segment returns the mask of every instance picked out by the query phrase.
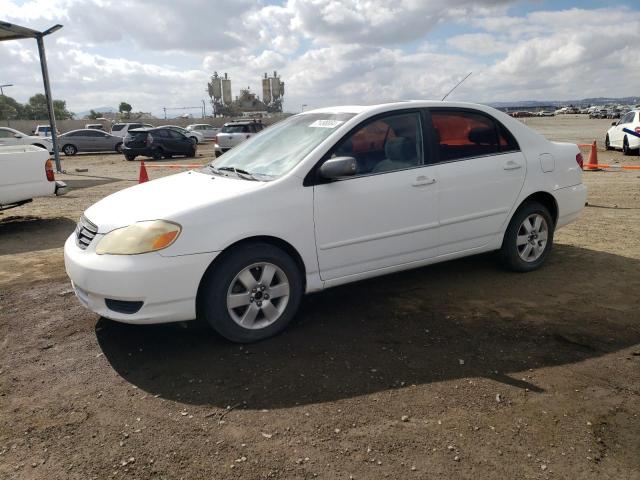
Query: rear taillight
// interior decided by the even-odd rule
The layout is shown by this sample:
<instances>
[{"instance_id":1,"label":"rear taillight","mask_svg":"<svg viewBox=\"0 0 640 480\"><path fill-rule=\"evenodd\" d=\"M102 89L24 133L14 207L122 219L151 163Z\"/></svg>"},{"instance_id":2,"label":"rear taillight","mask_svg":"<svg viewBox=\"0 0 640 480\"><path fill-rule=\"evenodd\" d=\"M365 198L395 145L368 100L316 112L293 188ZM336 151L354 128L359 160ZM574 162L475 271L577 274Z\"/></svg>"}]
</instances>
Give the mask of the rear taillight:
<instances>
[{"instance_id":1,"label":"rear taillight","mask_svg":"<svg viewBox=\"0 0 640 480\"><path fill-rule=\"evenodd\" d=\"M640 134L640 127L636 127L635 130L636 133L639 134Z\"/></svg>"},{"instance_id":2,"label":"rear taillight","mask_svg":"<svg viewBox=\"0 0 640 480\"><path fill-rule=\"evenodd\" d=\"M576 154L576 161L582 170L584 164L584 160L582 154L580 152Z\"/></svg>"},{"instance_id":3,"label":"rear taillight","mask_svg":"<svg viewBox=\"0 0 640 480\"><path fill-rule=\"evenodd\" d=\"M48 181L55 181L53 166L51 159L48 159L45 164L45 169L46 177Z\"/></svg>"}]
</instances>

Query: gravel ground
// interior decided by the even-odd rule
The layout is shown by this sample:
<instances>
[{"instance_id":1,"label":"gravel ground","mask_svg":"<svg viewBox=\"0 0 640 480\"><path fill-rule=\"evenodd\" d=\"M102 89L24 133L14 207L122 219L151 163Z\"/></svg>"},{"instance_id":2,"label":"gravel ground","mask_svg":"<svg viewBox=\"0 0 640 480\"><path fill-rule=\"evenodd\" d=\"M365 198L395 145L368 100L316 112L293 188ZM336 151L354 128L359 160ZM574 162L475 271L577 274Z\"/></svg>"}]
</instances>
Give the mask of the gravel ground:
<instances>
[{"instance_id":1,"label":"gravel ground","mask_svg":"<svg viewBox=\"0 0 640 480\"><path fill-rule=\"evenodd\" d=\"M541 478L640 479L640 229L640 172L590 172L583 175L589 190L589 205L579 220L558 232L554 250L543 270L524 275L504 272L490 255L481 255L332 289L306 298L295 325L277 338L246 347L229 344L197 323L138 327L102 320L79 305L71 292L63 267L62 245L83 210L102 196L136 183L140 162L125 162L119 154L63 156L66 175L58 176L74 188L66 197L37 199L32 204L0 213L0 478L155 478L214 479ZM527 124L554 140L601 143L609 121L568 116L525 120ZM600 162L640 163L640 157L623 157L621 153L598 151ZM197 163L212 159L211 146L200 147ZM175 172L167 168L150 168L151 178ZM192 163L175 159L164 163Z\"/></svg>"}]
</instances>

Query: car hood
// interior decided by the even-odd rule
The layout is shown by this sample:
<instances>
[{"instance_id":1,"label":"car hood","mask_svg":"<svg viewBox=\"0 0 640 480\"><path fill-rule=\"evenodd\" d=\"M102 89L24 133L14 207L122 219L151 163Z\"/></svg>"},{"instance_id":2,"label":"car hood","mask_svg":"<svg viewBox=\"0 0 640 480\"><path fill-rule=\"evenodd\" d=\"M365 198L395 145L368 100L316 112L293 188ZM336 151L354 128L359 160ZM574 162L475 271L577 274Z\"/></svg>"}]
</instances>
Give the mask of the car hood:
<instances>
[{"instance_id":1,"label":"car hood","mask_svg":"<svg viewBox=\"0 0 640 480\"><path fill-rule=\"evenodd\" d=\"M139 221L163 219L168 220L179 220L191 211L214 205L263 187L267 183L228 177L215 176L197 171L189 171L140 184L124 189L106 197L90 207L85 212L86 218L96 225L99 233L106 233L114 229L126 226Z\"/></svg>"}]
</instances>

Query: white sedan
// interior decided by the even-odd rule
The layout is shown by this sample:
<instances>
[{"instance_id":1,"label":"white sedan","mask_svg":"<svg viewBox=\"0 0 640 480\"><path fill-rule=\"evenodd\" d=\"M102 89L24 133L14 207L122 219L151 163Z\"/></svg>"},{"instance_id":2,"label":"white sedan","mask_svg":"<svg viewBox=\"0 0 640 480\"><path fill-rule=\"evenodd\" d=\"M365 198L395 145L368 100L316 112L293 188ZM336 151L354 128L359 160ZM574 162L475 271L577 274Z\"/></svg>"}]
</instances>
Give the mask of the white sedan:
<instances>
[{"instance_id":1,"label":"white sedan","mask_svg":"<svg viewBox=\"0 0 640 480\"><path fill-rule=\"evenodd\" d=\"M253 342L283 331L295 314L304 294L368 278L497 249L506 267L523 273L539 268L549 256L555 230L576 219L584 208L587 191L581 180L581 155L576 145L549 141L510 116L486 106L451 102L413 101L371 106L345 106L308 111L281 121L228 152L204 168L158 179L117 192L88 208L64 246L66 269L79 300L96 314L118 321L141 324L188 320L201 317L226 338L238 342Z\"/></svg>"},{"instance_id":2,"label":"white sedan","mask_svg":"<svg viewBox=\"0 0 640 480\"><path fill-rule=\"evenodd\" d=\"M33 145L45 149L49 152L53 152L53 143L51 139L38 136L27 135L19 131L9 127L0 127L0 146L31 145Z\"/></svg>"},{"instance_id":3,"label":"white sedan","mask_svg":"<svg viewBox=\"0 0 640 480\"><path fill-rule=\"evenodd\" d=\"M194 131L201 134L206 140L214 140L216 136L220 129L208 124L194 124L186 126L186 130L190 131Z\"/></svg>"},{"instance_id":4,"label":"white sedan","mask_svg":"<svg viewBox=\"0 0 640 480\"><path fill-rule=\"evenodd\" d=\"M637 154L640 153L640 110L632 110L623 115L621 119L613 123L607 132L605 139L605 146L607 150L615 148L622 150L625 155Z\"/></svg>"}]
</instances>

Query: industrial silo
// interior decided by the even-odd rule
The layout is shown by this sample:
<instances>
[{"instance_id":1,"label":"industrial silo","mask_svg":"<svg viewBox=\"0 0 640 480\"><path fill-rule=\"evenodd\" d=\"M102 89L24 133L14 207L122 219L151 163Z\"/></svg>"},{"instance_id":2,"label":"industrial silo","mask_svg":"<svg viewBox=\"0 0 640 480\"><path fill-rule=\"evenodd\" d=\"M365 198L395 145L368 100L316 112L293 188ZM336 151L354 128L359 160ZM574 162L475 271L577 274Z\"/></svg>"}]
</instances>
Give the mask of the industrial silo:
<instances>
[{"instance_id":1,"label":"industrial silo","mask_svg":"<svg viewBox=\"0 0 640 480\"><path fill-rule=\"evenodd\" d=\"M267 104L267 105L271 103L271 92L270 79L268 78L266 72L262 80L263 100L262 98L263 103Z\"/></svg>"},{"instance_id":2,"label":"industrial silo","mask_svg":"<svg viewBox=\"0 0 640 480\"><path fill-rule=\"evenodd\" d=\"M231 90L231 81L228 77L226 72L223 79L222 80L222 93L223 103L227 105L230 105L233 101Z\"/></svg>"},{"instance_id":3,"label":"industrial silo","mask_svg":"<svg viewBox=\"0 0 640 480\"><path fill-rule=\"evenodd\" d=\"M208 92L210 97L219 102L222 96L221 80L216 71L212 77L211 76L211 81L208 85Z\"/></svg>"}]
</instances>

